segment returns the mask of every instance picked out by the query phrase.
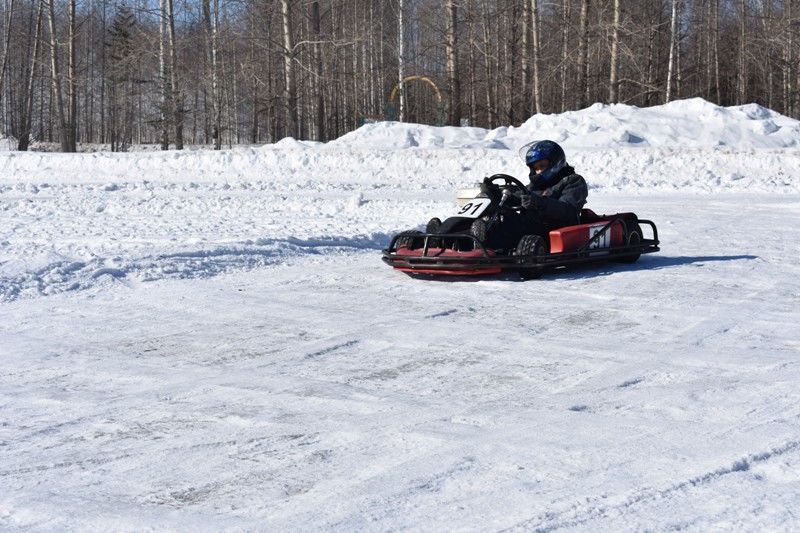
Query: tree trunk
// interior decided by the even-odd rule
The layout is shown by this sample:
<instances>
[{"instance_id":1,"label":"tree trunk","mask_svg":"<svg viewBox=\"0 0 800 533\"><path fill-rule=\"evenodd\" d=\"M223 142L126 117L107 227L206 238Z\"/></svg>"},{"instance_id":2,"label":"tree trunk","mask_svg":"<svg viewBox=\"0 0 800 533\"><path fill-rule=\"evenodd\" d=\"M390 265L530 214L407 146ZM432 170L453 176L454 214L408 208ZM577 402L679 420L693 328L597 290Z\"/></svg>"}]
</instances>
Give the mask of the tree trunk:
<instances>
[{"instance_id":1,"label":"tree trunk","mask_svg":"<svg viewBox=\"0 0 800 533\"><path fill-rule=\"evenodd\" d=\"M77 75L76 71L77 67L77 50L76 46L77 32L76 9L76 0L70 0L69 5L69 18L68 22L69 26L68 51L68 115L67 119L69 151L73 152L77 151Z\"/></svg>"},{"instance_id":2,"label":"tree trunk","mask_svg":"<svg viewBox=\"0 0 800 533\"><path fill-rule=\"evenodd\" d=\"M5 93L5 82L8 60L8 54L11 37L11 28L13 23L13 19L15 0L11 0L8 7L7 16L4 29L4 45L2 54L0 70L0 99L4 99Z\"/></svg>"},{"instance_id":3,"label":"tree trunk","mask_svg":"<svg viewBox=\"0 0 800 533\"><path fill-rule=\"evenodd\" d=\"M773 52L773 13L772 4L773 0L766 0L765 13L763 19L763 31L766 38L766 55L768 59L764 67L767 69L767 107L773 109L774 86L773 63L772 58L778 55Z\"/></svg>"},{"instance_id":4,"label":"tree trunk","mask_svg":"<svg viewBox=\"0 0 800 533\"><path fill-rule=\"evenodd\" d=\"M721 105L722 104L721 93L720 67L719 54L719 0L711 0L714 4L714 75L716 91L716 102Z\"/></svg>"},{"instance_id":5,"label":"tree trunk","mask_svg":"<svg viewBox=\"0 0 800 533\"><path fill-rule=\"evenodd\" d=\"M680 99L683 93L682 80L683 82L682 53L682 44L680 20L678 21L678 30L676 35L675 48L675 88L674 97ZM683 9L682 0L678 0L679 17L680 17Z\"/></svg>"},{"instance_id":6,"label":"tree trunk","mask_svg":"<svg viewBox=\"0 0 800 533\"><path fill-rule=\"evenodd\" d=\"M404 0L399 0L398 5L398 71L399 105L398 120L404 123L405 115L405 99L404 76L405 59L404 54L404 23L403 18L404 4Z\"/></svg>"},{"instance_id":7,"label":"tree trunk","mask_svg":"<svg viewBox=\"0 0 800 533\"><path fill-rule=\"evenodd\" d=\"M250 42L249 49L249 54L250 80L251 84L250 88L251 100L251 119L250 140L251 144L255 144L259 142L259 81L256 72L256 49L255 18L251 16L249 26L249 38Z\"/></svg>"},{"instance_id":8,"label":"tree trunk","mask_svg":"<svg viewBox=\"0 0 800 533\"><path fill-rule=\"evenodd\" d=\"M322 38L321 31L321 19L319 3L317 0L311 3L311 23L314 36L313 56L314 76L315 121L315 130L316 139L320 141L327 140L324 124L325 109L323 87L323 65L320 42Z\"/></svg>"},{"instance_id":9,"label":"tree trunk","mask_svg":"<svg viewBox=\"0 0 800 533\"><path fill-rule=\"evenodd\" d=\"M648 33L647 46L647 90L645 98L646 107L652 105L654 94L653 88L656 83L655 78L656 64L656 58L655 43L658 32L658 25L652 24Z\"/></svg>"},{"instance_id":10,"label":"tree trunk","mask_svg":"<svg viewBox=\"0 0 800 533\"><path fill-rule=\"evenodd\" d=\"M483 45L486 97L487 119L487 126L490 130L495 127L495 122L496 116L492 91L493 81L491 71L490 43L491 41L489 33L489 20L487 0L482 0L482 5L483 19L482 23L483 35Z\"/></svg>"},{"instance_id":11,"label":"tree trunk","mask_svg":"<svg viewBox=\"0 0 800 533\"><path fill-rule=\"evenodd\" d=\"M579 48L578 68L579 72L578 89L580 93L580 107L588 107L589 101L588 68L589 70L588 55L589 25L588 20L590 4L590 0L581 0L581 6L579 26L580 26L579 35Z\"/></svg>"},{"instance_id":12,"label":"tree trunk","mask_svg":"<svg viewBox=\"0 0 800 533\"><path fill-rule=\"evenodd\" d=\"M665 102L670 102L672 95L672 85L673 73L675 61L674 57L676 48L678 20L678 4L679 0L672 0L671 22L670 39L670 44L667 75L665 97Z\"/></svg>"},{"instance_id":13,"label":"tree trunk","mask_svg":"<svg viewBox=\"0 0 800 533\"><path fill-rule=\"evenodd\" d=\"M221 149L221 113L219 96L218 65L218 0L214 0L214 6L213 15L211 9L210 0L203 0L202 5L206 37L207 59L208 66L211 70L210 74L211 104L211 111L213 123L212 128L212 136L215 150Z\"/></svg>"},{"instance_id":14,"label":"tree trunk","mask_svg":"<svg viewBox=\"0 0 800 533\"><path fill-rule=\"evenodd\" d=\"M534 109L537 114L541 113L543 108L540 80L540 41L538 0L530 0L530 8L532 25L533 71L533 78L532 85L533 91Z\"/></svg>"},{"instance_id":15,"label":"tree trunk","mask_svg":"<svg viewBox=\"0 0 800 533\"><path fill-rule=\"evenodd\" d=\"M18 145L18 150L22 151L26 151L29 146L33 109L35 78L36 65L38 60L42 30L43 6L44 0L38 2L36 27L32 53L30 57L25 97L25 111L21 121L21 127Z\"/></svg>"},{"instance_id":16,"label":"tree trunk","mask_svg":"<svg viewBox=\"0 0 800 533\"><path fill-rule=\"evenodd\" d=\"M794 29L793 25L794 5L794 0L788 0L787 5L788 36L784 50L784 60L785 64L784 71L784 107L785 111L789 116L793 116L796 112L795 105L795 71L794 46Z\"/></svg>"},{"instance_id":17,"label":"tree trunk","mask_svg":"<svg viewBox=\"0 0 800 533\"><path fill-rule=\"evenodd\" d=\"M284 77L285 81L284 92L284 96L286 103L286 117L288 133L295 138L299 138L299 119L297 101L296 83L293 65L294 59L294 50L292 36L290 4L290 0L282 0L281 4L282 8L282 22L284 57Z\"/></svg>"},{"instance_id":18,"label":"tree trunk","mask_svg":"<svg viewBox=\"0 0 800 533\"><path fill-rule=\"evenodd\" d=\"M739 43L737 97L737 103L741 105L745 103L747 91L746 55L746 4L746 0L740 0L740 26Z\"/></svg>"},{"instance_id":19,"label":"tree trunk","mask_svg":"<svg viewBox=\"0 0 800 533\"><path fill-rule=\"evenodd\" d=\"M706 99L711 100L713 80L713 29L713 0L706 0L706 7L704 35L705 39L704 48L705 46L705 87L704 94Z\"/></svg>"},{"instance_id":20,"label":"tree trunk","mask_svg":"<svg viewBox=\"0 0 800 533\"><path fill-rule=\"evenodd\" d=\"M100 142L104 144L107 140L106 121L106 75L106 47L103 45L100 52L101 56L100 99L99 108L100 106ZM105 37L107 28L106 27L106 2L102 1L101 28L101 35Z\"/></svg>"},{"instance_id":21,"label":"tree trunk","mask_svg":"<svg viewBox=\"0 0 800 533\"><path fill-rule=\"evenodd\" d=\"M167 9L166 0L160 0L159 5L159 52L158 56L159 62L159 81L161 97L160 109L161 133L161 150L169 150L168 108L170 107L170 92L168 85L166 68L167 64L166 57L167 53L166 49L167 31Z\"/></svg>"},{"instance_id":22,"label":"tree trunk","mask_svg":"<svg viewBox=\"0 0 800 533\"><path fill-rule=\"evenodd\" d=\"M568 105L567 98L568 57L569 48L568 44L569 36L569 14L570 0L562 0L561 24L562 30L562 38L561 65L560 69L561 73L561 87L560 112L566 111Z\"/></svg>"},{"instance_id":23,"label":"tree trunk","mask_svg":"<svg viewBox=\"0 0 800 533\"><path fill-rule=\"evenodd\" d=\"M609 99L610 103L617 103L619 98L618 95L618 59L619 37L620 15L620 0L614 0L613 7L613 20L611 46L610 71L609 82Z\"/></svg>"},{"instance_id":24,"label":"tree trunk","mask_svg":"<svg viewBox=\"0 0 800 533\"><path fill-rule=\"evenodd\" d=\"M57 36L55 23L54 0L47 0L48 4L48 21L50 45L50 52L51 74L53 98L56 101L61 138L61 147L63 152L68 152L72 151L69 136L69 130L65 114L63 93L62 90L58 57Z\"/></svg>"},{"instance_id":25,"label":"tree trunk","mask_svg":"<svg viewBox=\"0 0 800 533\"><path fill-rule=\"evenodd\" d=\"M469 96L470 126L477 126L477 95L476 91L477 81L476 82L477 61L475 57L475 51L477 44L475 40L474 23L470 22L469 27L469 63L470 79Z\"/></svg>"},{"instance_id":26,"label":"tree trunk","mask_svg":"<svg viewBox=\"0 0 800 533\"><path fill-rule=\"evenodd\" d=\"M531 78L529 56L531 48L530 43L530 11L527 7L522 9L522 28L521 47L522 49L520 65L521 74L520 85L520 92L522 96L522 109L525 117L528 117L532 108L531 102L532 98L530 93L530 82Z\"/></svg>"},{"instance_id":27,"label":"tree trunk","mask_svg":"<svg viewBox=\"0 0 800 533\"><path fill-rule=\"evenodd\" d=\"M449 123L455 126L459 125L461 116L461 99L460 82L458 70L458 63L457 18L458 14L456 0L446 0L447 20L448 19L446 53L447 57L447 68L449 84L448 90L449 118Z\"/></svg>"},{"instance_id":28,"label":"tree trunk","mask_svg":"<svg viewBox=\"0 0 800 533\"><path fill-rule=\"evenodd\" d=\"M175 148L181 151L184 147L183 129L184 123L183 97L178 86L177 73L177 48L175 28L174 0L167 0L167 18L169 38L170 74L170 94L171 98L174 132Z\"/></svg>"}]
</instances>

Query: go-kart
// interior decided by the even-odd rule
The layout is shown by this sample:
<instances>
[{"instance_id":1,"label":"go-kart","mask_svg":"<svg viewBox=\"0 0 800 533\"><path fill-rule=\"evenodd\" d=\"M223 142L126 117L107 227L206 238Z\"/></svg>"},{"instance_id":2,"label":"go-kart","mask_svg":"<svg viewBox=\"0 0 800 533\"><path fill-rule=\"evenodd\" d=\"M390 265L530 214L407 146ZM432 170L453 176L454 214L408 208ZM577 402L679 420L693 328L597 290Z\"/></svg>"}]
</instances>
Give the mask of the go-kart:
<instances>
[{"instance_id":1,"label":"go-kart","mask_svg":"<svg viewBox=\"0 0 800 533\"><path fill-rule=\"evenodd\" d=\"M488 234L512 211L520 212L519 197L528 190L517 178L504 174L496 174L484 180L484 191L464 203L455 215L442 222L438 217L429 221L424 232L414 230L401 232L393 237L387 249L383 250L383 261L396 269L414 275L484 275L516 270L523 279L538 279L546 270L599 261L636 262L642 254L660 251L657 229L652 221L640 219L633 213L626 212L609 215L598 215L589 209L582 209L578 224L551 230L546 238L539 235L523 235L513 247L500 249L488 246ZM646 239L642 230L643 225L649 227L651 235Z\"/></svg>"}]
</instances>

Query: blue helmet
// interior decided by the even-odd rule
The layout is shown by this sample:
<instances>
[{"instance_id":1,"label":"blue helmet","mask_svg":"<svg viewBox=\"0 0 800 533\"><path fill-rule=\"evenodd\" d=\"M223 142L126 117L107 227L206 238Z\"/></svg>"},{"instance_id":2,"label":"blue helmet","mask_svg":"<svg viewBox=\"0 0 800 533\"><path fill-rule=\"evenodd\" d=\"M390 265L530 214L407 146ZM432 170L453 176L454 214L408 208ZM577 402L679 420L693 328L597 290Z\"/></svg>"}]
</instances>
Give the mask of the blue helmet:
<instances>
[{"instance_id":1,"label":"blue helmet","mask_svg":"<svg viewBox=\"0 0 800 533\"><path fill-rule=\"evenodd\" d=\"M553 184L555 176L567 165L564 150L556 143L549 140L542 140L531 144L528 149L525 155L525 161L531 170L530 176L531 184L534 189L544 189ZM541 160L549 160L550 166L538 175L533 171L533 164Z\"/></svg>"}]
</instances>

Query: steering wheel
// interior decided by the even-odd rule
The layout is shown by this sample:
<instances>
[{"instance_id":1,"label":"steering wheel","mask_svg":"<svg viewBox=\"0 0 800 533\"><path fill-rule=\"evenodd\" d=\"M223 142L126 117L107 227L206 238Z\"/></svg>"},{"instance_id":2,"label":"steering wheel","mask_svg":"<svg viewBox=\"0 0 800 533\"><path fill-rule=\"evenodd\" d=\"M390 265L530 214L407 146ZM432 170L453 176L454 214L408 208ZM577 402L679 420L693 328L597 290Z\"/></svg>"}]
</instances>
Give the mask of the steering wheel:
<instances>
[{"instance_id":1,"label":"steering wheel","mask_svg":"<svg viewBox=\"0 0 800 533\"><path fill-rule=\"evenodd\" d=\"M506 174L498 173L484 179L485 184L496 187L499 189L507 190L513 195L518 192L520 195L528 193L527 187L515 177ZM520 205L516 205L512 206L502 206L506 209L509 209L515 211L519 211L523 209ZM502 180L502 184L494 183Z\"/></svg>"},{"instance_id":2,"label":"steering wheel","mask_svg":"<svg viewBox=\"0 0 800 533\"><path fill-rule=\"evenodd\" d=\"M527 187L521 183L518 179L512 176L506 174L498 173L484 179L484 182L486 182L496 186L495 181L503 180L504 184L500 188L511 188L513 193L517 189L522 189L523 191L527 191Z\"/></svg>"}]
</instances>

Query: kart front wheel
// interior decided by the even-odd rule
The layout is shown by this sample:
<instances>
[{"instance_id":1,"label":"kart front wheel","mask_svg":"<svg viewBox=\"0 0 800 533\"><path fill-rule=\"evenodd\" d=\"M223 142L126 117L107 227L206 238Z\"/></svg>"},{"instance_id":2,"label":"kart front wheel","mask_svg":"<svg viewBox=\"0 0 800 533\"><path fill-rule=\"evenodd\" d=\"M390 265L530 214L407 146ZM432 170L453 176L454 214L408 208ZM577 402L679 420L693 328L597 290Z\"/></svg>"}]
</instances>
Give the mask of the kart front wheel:
<instances>
[{"instance_id":1,"label":"kart front wheel","mask_svg":"<svg viewBox=\"0 0 800 533\"><path fill-rule=\"evenodd\" d=\"M470 227L470 234L482 244L485 244L487 237L487 226L485 221L479 218L473 221Z\"/></svg>"},{"instance_id":2,"label":"kart front wheel","mask_svg":"<svg viewBox=\"0 0 800 533\"><path fill-rule=\"evenodd\" d=\"M422 239L418 238L423 233L416 230L408 230L400 233L395 243L396 250L402 247L413 249L422 247Z\"/></svg>"},{"instance_id":3,"label":"kart front wheel","mask_svg":"<svg viewBox=\"0 0 800 533\"><path fill-rule=\"evenodd\" d=\"M429 234L433 234L438 233L441 226L442 222L438 217L434 217L429 220L426 226L425 232ZM442 248L442 239L436 238L431 238L429 241L429 246L432 248Z\"/></svg>"}]
</instances>

